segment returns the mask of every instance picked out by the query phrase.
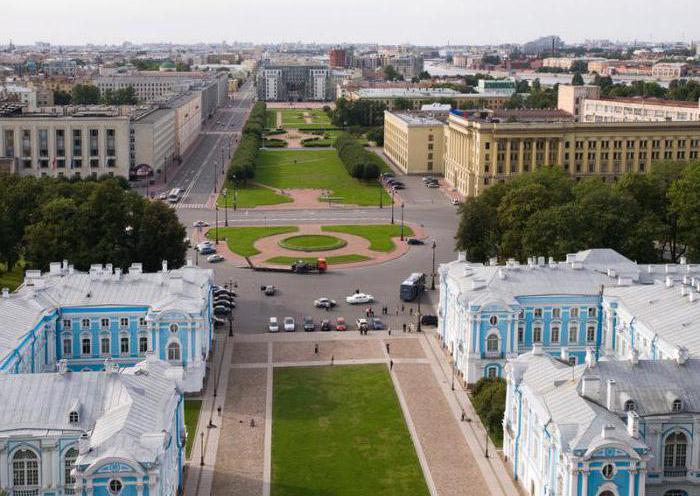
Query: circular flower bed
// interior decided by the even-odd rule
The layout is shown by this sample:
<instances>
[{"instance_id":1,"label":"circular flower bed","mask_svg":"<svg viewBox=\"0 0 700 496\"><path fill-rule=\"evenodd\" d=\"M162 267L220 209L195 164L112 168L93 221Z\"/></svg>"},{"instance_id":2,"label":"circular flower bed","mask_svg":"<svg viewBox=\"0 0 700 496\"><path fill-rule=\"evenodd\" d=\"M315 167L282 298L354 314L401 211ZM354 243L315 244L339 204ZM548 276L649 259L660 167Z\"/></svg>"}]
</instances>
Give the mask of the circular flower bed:
<instances>
[{"instance_id":1,"label":"circular flower bed","mask_svg":"<svg viewBox=\"0 0 700 496\"><path fill-rule=\"evenodd\" d=\"M280 247L292 250L308 252L336 250L344 247L347 243L346 241L334 236L324 235L299 235L286 238L278 242Z\"/></svg>"}]
</instances>

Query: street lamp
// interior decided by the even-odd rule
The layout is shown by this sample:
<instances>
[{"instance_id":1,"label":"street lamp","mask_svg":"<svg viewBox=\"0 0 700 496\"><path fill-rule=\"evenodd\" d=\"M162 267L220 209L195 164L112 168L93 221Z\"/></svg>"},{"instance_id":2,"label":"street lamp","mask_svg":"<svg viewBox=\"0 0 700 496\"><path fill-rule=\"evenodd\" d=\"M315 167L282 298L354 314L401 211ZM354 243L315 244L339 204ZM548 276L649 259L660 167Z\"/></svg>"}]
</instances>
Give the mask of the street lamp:
<instances>
[{"instance_id":1,"label":"street lamp","mask_svg":"<svg viewBox=\"0 0 700 496\"><path fill-rule=\"evenodd\" d=\"M417 329L416 327L417 332L422 332L421 321L421 300L424 289L422 286L421 289L418 295L418 299L417 318L418 322L417 323Z\"/></svg>"},{"instance_id":2,"label":"street lamp","mask_svg":"<svg viewBox=\"0 0 700 496\"><path fill-rule=\"evenodd\" d=\"M219 242L218 229L218 213L219 209L217 204L215 207L215 220L216 218L215 227L215 244L217 244L217 246Z\"/></svg>"},{"instance_id":3,"label":"street lamp","mask_svg":"<svg viewBox=\"0 0 700 496\"><path fill-rule=\"evenodd\" d=\"M381 178L378 178L379 199L379 208L382 209L383 207L383 186L382 188Z\"/></svg>"},{"instance_id":4,"label":"street lamp","mask_svg":"<svg viewBox=\"0 0 700 496\"><path fill-rule=\"evenodd\" d=\"M488 452L489 446L489 427L487 424L485 427L485 458L489 458L489 450Z\"/></svg>"},{"instance_id":5,"label":"street lamp","mask_svg":"<svg viewBox=\"0 0 700 496\"><path fill-rule=\"evenodd\" d=\"M404 204L402 201L401 206L401 223L400 236L400 240L403 241L404 239Z\"/></svg>"},{"instance_id":6,"label":"street lamp","mask_svg":"<svg viewBox=\"0 0 700 496\"><path fill-rule=\"evenodd\" d=\"M393 226L394 222L394 197L395 191L392 187L391 198L391 223Z\"/></svg>"},{"instance_id":7,"label":"street lamp","mask_svg":"<svg viewBox=\"0 0 700 496\"><path fill-rule=\"evenodd\" d=\"M214 167L215 171L213 179L214 181L214 194L218 193L217 192L217 183L218 167L216 159L214 162Z\"/></svg>"},{"instance_id":8,"label":"street lamp","mask_svg":"<svg viewBox=\"0 0 700 496\"><path fill-rule=\"evenodd\" d=\"M233 208L234 212L236 211L237 207L236 202L237 204L237 194L236 187L237 179L235 173L232 177L233 183L233 187L234 199Z\"/></svg>"},{"instance_id":9,"label":"street lamp","mask_svg":"<svg viewBox=\"0 0 700 496\"><path fill-rule=\"evenodd\" d=\"M224 201L225 217L225 226L228 227L228 213L227 215L228 209L228 188L224 188L223 192L222 193L224 197L225 203Z\"/></svg>"},{"instance_id":10,"label":"street lamp","mask_svg":"<svg viewBox=\"0 0 700 496\"><path fill-rule=\"evenodd\" d=\"M436 243L437 242L433 241L432 246L432 273L431 290L435 290L435 279L436 275L435 264L435 255Z\"/></svg>"}]
</instances>

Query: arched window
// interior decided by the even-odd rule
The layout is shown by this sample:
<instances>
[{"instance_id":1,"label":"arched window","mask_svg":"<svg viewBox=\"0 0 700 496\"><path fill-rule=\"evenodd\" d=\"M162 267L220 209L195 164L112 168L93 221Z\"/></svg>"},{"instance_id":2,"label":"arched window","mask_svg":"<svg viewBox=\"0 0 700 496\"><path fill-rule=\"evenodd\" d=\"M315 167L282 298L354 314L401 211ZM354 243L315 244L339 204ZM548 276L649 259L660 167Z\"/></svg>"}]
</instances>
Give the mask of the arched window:
<instances>
[{"instance_id":1,"label":"arched window","mask_svg":"<svg viewBox=\"0 0 700 496\"><path fill-rule=\"evenodd\" d=\"M587 342L594 342L595 340L596 334L596 330L594 326L588 326L587 329L586 336Z\"/></svg>"},{"instance_id":2,"label":"arched window","mask_svg":"<svg viewBox=\"0 0 700 496\"><path fill-rule=\"evenodd\" d=\"M492 334L487 337L486 343L487 345L487 352L498 352L499 350L499 339L497 334Z\"/></svg>"},{"instance_id":3,"label":"arched window","mask_svg":"<svg viewBox=\"0 0 700 496\"><path fill-rule=\"evenodd\" d=\"M170 332L174 334L175 333L177 332L179 328L177 324L174 323L169 326Z\"/></svg>"},{"instance_id":4,"label":"arched window","mask_svg":"<svg viewBox=\"0 0 700 496\"><path fill-rule=\"evenodd\" d=\"M26 449L20 449L14 454L12 459L13 481L13 489L16 494L19 490L23 496L33 496L38 495L39 477L39 464L37 455L33 451Z\"/></svg>"},{"instance_id":5,"label":"arched window","mask_svg":"<svg viewBox=\"0 0 700 496\"><path fill-rule=\"evenodd\" d=\"M682 400L678 399L677 399L673 401L672 406L672 412L674 413L678 413L682 412L683 408Z\"/></svg>"},{"instance_id":6,"label":"arched window","mask_svg":"<svg viewBox=\"0 0 700 496\"><path fill-rule=\"evenodd\" d=\"M682 490L671 490L664 493L664 496L688 496L687 492Z\"/></svg>"},{"instance_id":7,"label":"arched window","mask_svg":"<svg viewBox=\"0 0 700 496\"><path fill-rule=\"evenodd\" d=\"M624 410L625 412L634 411L636 410L636 406L634 401L632 400L626 400L624 404Z\"/></svg>"},{"instance_id":8,"label":"arched window","mask_svg":"<svg viewBox=\"0 0 700 496\"><path fill-rule=\"evenodd\" d=\"M542 330L541 327L534 327L533 330L533 342L538 343L542 342L541 341Z\"/></svg>"},{"instance_id":9,"label":"arched window","mask_svg":"<svg viewBox=\"0 0 700 496\"><path fill-rule=\"evenodd\" d=\"M688 443L685 434L679 432L670 434L666 439L664 446L664 469L685 469L687 457L687 449Z\"/></svg>"},{"instance_id":10,"label":"arched window","mask_svg":"<svg viewBox=\"0 0 700 496\"><path fill-rule=\"evenodd\" d=\"M111 352L111 346L110 341L111 341L109 336L102 336L100 340L100 353L103 355L109 355Z\"/></svg>"},{"instance_id":11,"label":"arched window","mask_svg":"<svg viewBox=\"0 0 700 496\"><path fill-rule=\"evenodd\" d=\"M81 354L84 355L90 355L91 353L91 339L88 337L83 337L81 340Z\"/></svg>"},{"instance_id":12,"label":"arched window","mask_svg":"<svg viewBox=\"0 0 700 496\"><path fill-rule=\"evenodd\" d=\"M493 366L487 368L487 378L490 379L496 379L498 376L498 368Z\"/></svg>"},{"instance_id":13,"label":"arched window","mask_svg":"<svg viewBox=\"0 0 700 496\"><path fill-rule=\"evenodd\" d=\"M78 450L74 448L70 448L66 453L64 459L64 482L65 487L64 494L69 495L75 494L74 486L76 481L71 472L75 465L78 454Z\"/></svg>"},{"instance_id":14,"label":"arched window","mask_svg":"<svg viewBox=\"0 0 700 496\"><path fill-rule=\"evenodd\" d=\"M122 335L120 338L120 354L125 355L129 354L130 346L129 340L129 336L127 335Z\"/></svg>"},{"instance_id":15,"label":"arched window","mask_svg":"<svg viewBox=\"0 0 700 496\"><path fill-rule=\"evenodd\" d=\"M181 361L180 345L175 342L171 342L167 347L167 357L168 361Z\"/></svg>"},{"instance_id":16,"label":"arched window","mask_svg":"<svg viewBox=\"0 0 700 496\"><path fill-rule=\"evenodd\" d=\"M611 491L607 490L605 490L598 495L601 496L616 496Z\"/></svg>"},{"instance_id":17,"label":"arched window","mask_svg":"<svg viewBox=\"0 0 700 496\"><path fill-rule=\"evenodd\" d=\"M72 339L68 336L64 336L62 344L63 350L62 355L64 356L68 356L68 357L72 356Z\"/></svg>"}]
</instances>

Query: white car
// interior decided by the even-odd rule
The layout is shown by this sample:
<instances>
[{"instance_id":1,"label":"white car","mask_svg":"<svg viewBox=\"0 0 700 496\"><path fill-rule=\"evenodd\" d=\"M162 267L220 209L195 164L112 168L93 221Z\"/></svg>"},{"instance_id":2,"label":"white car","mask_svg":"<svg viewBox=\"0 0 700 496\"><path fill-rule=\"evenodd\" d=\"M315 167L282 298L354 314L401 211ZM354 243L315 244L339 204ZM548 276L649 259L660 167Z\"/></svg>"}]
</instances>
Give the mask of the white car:
<instances>
[{"instance_id":1,"label":"white car","mask_svg":"<svg viewBox=\"0 0 700 496\"><path fill-rule=\"evenodd\" d=\"M457 198L453 198L451 201L451 204L456 206L460 205L460 203L458 199Z\"/></svg>"},{"instance_id":2,"label":"white car","mask_svg":"<svg viewBox=\"0 0 700 496\"><path fill-rule=\"evenodd\" d=\"M293 317L285 317L283 323L284 331L289 332L293 332L296 330L295 321Z\"/></svg>"},{"instance_id":3,"label":"white car","mask_svg":"<svg viewBox=\"0 0 700 496\"><path fill-rule=\"evenodd\" d=\"M268 330L269 332L274 333L279 332L279 325L277 317L270 317L269 321Z\"/></svg>"},{"instance_id":4,"label":"white car","mask_svg":"<svg viewBox=\"0 0 700 496\"><path fill-rule=\"evenodd\" d=\"M353 295L346 297L346 302L350 304L358 304L369 303L375 300L371 294L357 293L353 294Z\"/></svg>"},{"instance_id":5,"label":"white car","mask_svg":"<svg viewBox=\"0 0 700 496\"><path fill-rule=\"evenodd\" d=\"M195 249L198 251L200 251L204 248L212 248L214 247L214 243L210 241L205 241L197 244Z\"/></svg>"},{"instance_id":6,"label":"white car","mask_svg":"<svg viewBox=\"0 0 700 496\"><path fill-rule=\"evenodd\" d=\"M358 330L368 330L369 328L368 321L364 318L360 318L356 319L356 325Z\"/></svg>"},{"instance_id":7,"label":"white car","mask_svg":"<svg viewBox=\"0 0 700 496\"><path fill-rule=\"evenodd\" d=\"M223 261L224 259L225 258L218 254L214 254L207 257L207 262L211 263L215 263Z\"/></svg>"},{"instance_id":8,"label":"white car","mask_svg":"<svg viewBox=\"0 0 700 496\"><path fill-rule=\"evenodd\" d=\"M207 222L200 220L193 222L193 227L197 228L208 227L209 225Z\"/></svg>"},{"instance_id":9,"label":"white car","mask_svg":"<svg viewBox=\"0 0 700 496\"><path fill-rule=\"evenodd\" d=\"M336 306L336 301L328 298L327 297L323 297L314 301L314 306L318 308L331 308L335 306Z\"/></svg>"},{"instance_id":10,"label":"white car","mask_svg":"<svg viewBox=\"0 0 700 496\"><path fill-rule=\"evenodd\" d=\"M164 201L167 200L168 194L164 192L159 194L159 199Z\"/></svg>"}]
</instances>

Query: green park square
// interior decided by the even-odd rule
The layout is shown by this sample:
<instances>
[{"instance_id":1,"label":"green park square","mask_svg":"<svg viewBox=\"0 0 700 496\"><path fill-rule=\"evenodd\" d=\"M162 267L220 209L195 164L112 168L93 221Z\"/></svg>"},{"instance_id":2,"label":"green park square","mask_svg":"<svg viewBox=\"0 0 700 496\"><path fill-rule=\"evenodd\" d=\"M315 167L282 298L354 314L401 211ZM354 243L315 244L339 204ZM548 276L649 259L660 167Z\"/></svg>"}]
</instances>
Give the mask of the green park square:
<instances>
[{"instance_id":1,"label":"green park square","mask_svg":"<svg viewBox=\"0 0 700 496\"><path fill-rule=\"evenodd\" d=\"M421 496L429 494L390 376L385 365L361 365L291 368L277 368L274 372L272 442L272 496L390 496Z\"/></svg>"}]
</instances>

